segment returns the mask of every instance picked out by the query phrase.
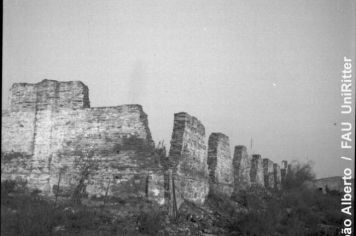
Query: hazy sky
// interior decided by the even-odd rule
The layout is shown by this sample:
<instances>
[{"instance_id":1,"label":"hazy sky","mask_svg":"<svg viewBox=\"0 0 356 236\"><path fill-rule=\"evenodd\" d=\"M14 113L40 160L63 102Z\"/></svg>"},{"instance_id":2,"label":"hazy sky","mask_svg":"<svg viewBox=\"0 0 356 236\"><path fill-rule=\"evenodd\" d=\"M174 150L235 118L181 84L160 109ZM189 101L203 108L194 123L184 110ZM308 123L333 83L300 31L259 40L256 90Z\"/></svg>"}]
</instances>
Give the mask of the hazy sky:
<instances>
[{"instance_id":1,"label":"hazy sky","mask_svg":"<svg viewBox=\"0 0 356 236\"><path fill-rule=\"evenodd\" d=\"M344 56L354 57L355 27L355 0L251 0L247 1L227 0L176 1L66 0L4 0L3 24L3 107L7 107L8 90L13 82L38 82L45 78L57 80L80 80L89 86L91 106L112 106L131 103L140 103L148 115L150 128L155 142L162 140L169 144L172 131L174 113L184 111L199 118L206 127L207 139L210 132L222 132L229 136L231 147L242 144L249 147L251 136L254 141L254 151L278 163L284 159L311 160L315 162L315 169L319 177L341 175L344 167L339 159L340 121L340 82Z\"/></svg>"}]
</instances>

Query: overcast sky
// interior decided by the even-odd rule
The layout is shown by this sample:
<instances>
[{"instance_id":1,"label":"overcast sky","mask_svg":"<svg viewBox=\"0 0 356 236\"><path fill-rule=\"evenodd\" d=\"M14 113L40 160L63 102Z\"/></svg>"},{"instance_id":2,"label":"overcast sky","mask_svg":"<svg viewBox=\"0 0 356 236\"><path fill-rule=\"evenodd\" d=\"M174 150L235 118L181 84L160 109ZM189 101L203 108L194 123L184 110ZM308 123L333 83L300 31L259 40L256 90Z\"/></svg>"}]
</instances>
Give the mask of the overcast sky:
<instances>
[{"instance_id":1,"label":"overcast sky","mask_svg":"<svg viewBox=\"0 0 356 236\"><path fill-rule=\"evenodd\" d=\"M176 1L64 0L4 0L3 24L3 107L7 107L8 91L12 83L19 82L37 83L45 78L64 81L79 80L88 85L91 106L112 106L131 103L141 104L148 115L150 128L155 142L162 140L169 145L173 124L173 113L184 111L195 116L205 125L207 137L212 132L222 132L229 136L231 147L238 145L250 146L250 138L254 140L253 151L278 163L282 160L314 161L318 177L341 175L344 164L339 159L340 121L340 82L344 56L354 57L355 48L351 45L355 40L355 2L351 0L253 0L246 1L226 0Z\"/></svg>"}]
</instances>

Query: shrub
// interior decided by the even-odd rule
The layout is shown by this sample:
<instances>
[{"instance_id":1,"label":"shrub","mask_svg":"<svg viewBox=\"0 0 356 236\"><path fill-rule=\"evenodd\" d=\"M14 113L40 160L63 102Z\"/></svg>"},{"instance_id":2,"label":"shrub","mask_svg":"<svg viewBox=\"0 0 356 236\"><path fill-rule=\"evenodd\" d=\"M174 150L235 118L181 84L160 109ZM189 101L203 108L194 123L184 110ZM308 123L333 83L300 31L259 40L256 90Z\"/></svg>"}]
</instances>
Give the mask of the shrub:
<instances>
[{"instance_id":1,"label":"shrub","mask_svg":"<svg viewBox=\"0 0 356 236\"><path fill-rule=\"evenodd\" d=\"M1 183L1 191L2 197L7 195L12 192L14 192L16 186L16 182L12 180L6 180L2 182Z\"/></svg>"},{"instance_id":2,"label":"shrub","mask_svg":"<svg viewBox=\"0 0 356 236\"><path fill-rule=\"evenodd\" d=\"M236 213L237 203L231 200L231 198L224 194L219 192L209 192L207 199L207 204L209 204L214 210L220 214L222 214L229 218L230 217L234 216Z\"/></svg>"},{"instance_id":3,"label":"shrub","mask_svg":"<svg viewBox=\"0 0 356 236\"><path fill-rule=\"evenodd\" d=\"M151 235L157 235L158 233L163 227L165 216L164 212L154 207L144 211L138 216L137 220L137 224L139 232Z\"/></svg>"},{"instance_id":4,"label":"shrub","mask_svg":"<svg viewBox=\"0 0 356 236\"><path fill-rule=\"evenodd\" d=\"M313 171L312 164L311 162L305 163L300 163L296 161L295 160L288 170L285 179L282 184L284 190L286 190L294 188L298 188L302 187L304 183L315 180L315 175Z\"/></svg>"},{"instance_id":5,"label":"shrub","mask_svg":"<svg viewBox=\"0 0 356 236\"><path fill-rule=\"evenodd\" d=\"M19 196L8 198L6 202L2 203L2 208L7 209L1 212L1 235L50 235L53 227L55 223L54 219L58 212L50 204L45 201L26 195L22 195L24 196Z\"/></svg>"},{"instance_id":6,"label":"shrub","mask_svg":"<svg viewBox=\"0 0 356 236\"><path fill-rule=\"evenodd\" d=\"M339 196L336 194L325 194L310 188L304 187L303 182L315 179L310 163L303 164L297 163L291 169L286 180L285 187L281 193L274 192L269 195L262 192L257 193L252 189L245 191L245 197L247 200L247 211L234 218L232 223L229 228L231 232L238 232L243 235L263 235L267 236L272 235L288 236L311 235L339 235L334 232L338 232L343 219L340 210Z\"/></svg>"}]
</instances>

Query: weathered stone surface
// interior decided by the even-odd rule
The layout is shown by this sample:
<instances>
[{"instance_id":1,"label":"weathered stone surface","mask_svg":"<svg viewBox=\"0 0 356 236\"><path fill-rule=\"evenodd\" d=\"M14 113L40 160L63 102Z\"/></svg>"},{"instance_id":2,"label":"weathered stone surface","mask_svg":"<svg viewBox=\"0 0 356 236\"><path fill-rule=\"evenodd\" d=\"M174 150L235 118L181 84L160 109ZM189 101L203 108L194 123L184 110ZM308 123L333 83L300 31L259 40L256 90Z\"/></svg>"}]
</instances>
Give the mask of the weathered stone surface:
<instances>
[{"instance_id":1,"label":"weathered stone surface","mask_svg":"<svg viewBox=\"0 0 356 236\"><path fill-rule=\"evenodd\" d=\"M172 161L173 175L177 194L176 195L178 208L180 202L179 198L189 200L199 204L203 203L208 192L208 174L205 138L205 128L198 119L186 113L182 112L174 114L174 124L169 155Z\"/></svg>"},{"instance_id":2,"label":"weathered stone surface","mask_svg":"<svg viewBox=\"0 0 356 236\"><path fill-rule=\"evenodd\" d=\"M42 110L68 108L76 109L81 108L88 108L90 107L88 87L79 81L60 82L53 80L44 80L36 84L15 83L10 90L9 105L11 111L24 111L31 110L29 111Z\"/></svg>"},{"instance_id":3,"label":"weathered stone surface","mask_svg":"<svg viewBox=\"0 0 356 236\"><path fill-rule=\"evenodd\" d=\"M147 183L147 194L149 199L157 202L162 205L166 203L165 190L166 192L165 185L165 173L163 172L157 171L149 174L147 178L148 178Z\"/></svg>"},{"instance_id":4,"label":"weathered stone surface","mask_svg":"<svg viewBox=\"0 0 356 236\"><path fill-rule=\"evenodd\" d=\"M208 147L208 157L209 179L209 183L210 191L217 191L225 194L229 196L232 194L233 188L233 182L232 159L230 151L229 137L221 133L213 133L209 136Z\"/></svg>"},{"instance_id":5,"label":"weathered stone surface","mask_svg":"<svg viewBox=\"0 0 356 236\"><path fill-rule=\"evenodd\" d=\"M16 84L12 87L9 111L2 111L2 179L20 178L28 182L29 187L37 188L48 194L52 194L59 189L59 193L74 192L81 181L87 195L103 196L107 191L109 196L125 197L154 195L159 198L163 193L155 194L157 187L148 188L148 183L162 183L156 172L159 167L159 162L153 154L154 144L148 126L147 117L140 105L127 105L112 107L89 108L88 88L80 82L61 82L45 80L37 84Z\"/></svg>"},{"instance_id":6,"label":"weathered stone surface","mask_svg":"<svg viewBox=\"0 0 356 236\"><path fill-rule=\"evenodd\" d=\"M82 192L87 195L100 197L105 195L125 198L145 196L162 204L175 205L169 209L178 208L185 199L199 204L203 203L210 189L230 195L249 188L252 184L275 188L280 188L280 179L284 179L290 167L285 161L282 166L282 170L267 159L261 160L261 155L253 155L252 159L248 156L246 146L235 146L233 159L231 156L228 137L221 133L212 133L209 138L208 154L205 142L205 128L198 119L183 112L175 114L169 158L162 158L154 152L154 145L148 125L147 116L140 105L128 105L90 108L88 89L82 82L61 82L50 80L44 80L36 84L19 83L12 86L9 101L10 105L8 110L2 112L2 134L1 179L18 179L28 182L28 187L40 189L45 194L57 194L69 196L77 192Z\"/></svg>"},{"instance_id":7,"label":"weathered stone surface","mask_svg":"<svg viewBox=\"0 0 356 236\"><path fill-rule=\"evenodd\" d=\"M248 155L246 146L235 146L233 161L234 183L234 193L237 193L242 190L245 190L251 186L250 174L251 164L251 159Z\"/></svg>"},{"instance_id":8,"label":"weathered stone surface","mask_svg":"<svg viewBox=\"0 0 356 236\"><path fill-rule=\"evenodd\" d=\"M274 175L273 162L267 158L263 159L264 179L265 185L266 188L273 189L274 187Z\"/></svg>"},{"instance_id":9,"label":"weathered stone surface","mask_svg":"<svg viewBox=\"0 0 356 236\"><path fill-rule=\"evenodd\" d=\"M34 144L35 116L34 112L23 111L15 112L6 111L2 111L2 115L1 148L2 152L10 153L15 152L23 153L27 155L33 155Z\"/></svg>"},{"instance_id":10,"label":"weathered stone surface","mask_svg":"<svg viewBox=\"0 0 356 236\"><path fill-rule=\"evenodd\" d=\"M254 154L253 156L252 154L251 167L250 176L251 180L251 184L264 187L264 181L263 166L263 162L260 154Z\"/></svg>"},{"instance_id":11,"label":"weathered stone surface","mask_svg":"<svg viewBox=\"0 0 356 236\"><path fill-rule=\"evenodd\" d=\"M281 170L279 165L275 163L273 164L274 182L274 187L276 190L280 190L281 188Z\"/></svg>"}]
</instances>

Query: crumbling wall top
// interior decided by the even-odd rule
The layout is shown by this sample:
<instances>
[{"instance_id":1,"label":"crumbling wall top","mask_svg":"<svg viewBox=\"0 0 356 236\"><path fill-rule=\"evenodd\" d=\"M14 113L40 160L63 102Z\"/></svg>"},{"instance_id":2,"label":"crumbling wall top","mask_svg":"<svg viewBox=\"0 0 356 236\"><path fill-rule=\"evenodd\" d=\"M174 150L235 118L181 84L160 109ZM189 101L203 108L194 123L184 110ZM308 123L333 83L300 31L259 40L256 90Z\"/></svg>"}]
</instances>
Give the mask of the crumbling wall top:
<instances>
[{"instance_id":1,"label":"crumbling wall top","mask_svg":"<svg viewBox=\"0 0 356 236\"><path fill-rule=\"evenodd\" d=\"M197 133L202 136L205 136L205 128L201 121L196 118L197 117L192 116L185 112L178 112L180 113L175 113L174 116L175 122L178 122L189 128L191 130Z\"/></svg>"},{"instance_id":2,"label":"crumbling wall top","mask_svg":"<svg viewBox=\"0 0 356 236\"><path fill-rule=\"evenodd\" d=\"M14 83L10 89L9 104L9 109L12 111L29 111L53 109L64 108L78 109L79 108L90 108L89 94L89 90L86 85L79 81L60 82L55 80L49 80L45 79L38 83L33 84L27 83Z\"/></svg>"}]
</instances>

